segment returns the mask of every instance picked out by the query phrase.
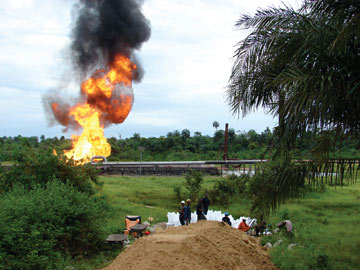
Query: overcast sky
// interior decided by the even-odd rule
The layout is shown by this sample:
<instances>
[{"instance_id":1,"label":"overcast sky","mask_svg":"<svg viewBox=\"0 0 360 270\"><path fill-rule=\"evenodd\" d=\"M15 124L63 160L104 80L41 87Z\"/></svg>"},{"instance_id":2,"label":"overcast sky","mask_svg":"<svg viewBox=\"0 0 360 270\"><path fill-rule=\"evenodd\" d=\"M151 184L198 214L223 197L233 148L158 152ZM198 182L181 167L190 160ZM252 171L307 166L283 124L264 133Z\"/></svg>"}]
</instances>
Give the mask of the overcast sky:
<instances>
[{"instance_id":1,"label":"overcast sky","mask_svg":"<svg viewBox=\"0 0 360 270\"><path fill-rule=\"evenodd\" d=\"M130 137L135 133L140 133L141 137L164 136L170 131L188 128L193 136L193 132L198 131L205 135L212 135L215 131L211 124L217 120L223 129L226 122L237 131L247 131L251 129L261 132L267 127L272 128L275 122L270 116L261 111L253 113L244 118L233 116L225 102L225 91L232 65L232 57L236 43L245 37L246 33L235 29L234 24L242 13L254 14L257 8L281 5L281 0L145 0L142 9L144 14L151 23L152 33L150 39L137 53L145 70L145 75L141 83L133 85L135 100L132 110L123 124L113 125L105 129L105 137ZM49 126L40 98L50 89L56 89L71 77L65 55L70 42L69 36L71 29L71 13L74 0L12 0L1 1L0 8L0 136L44 136L48 137L61 136L70 137L71 132L63 133L60 125ZM77 85L69 85L69 89L65 89L64 93L77 95L79 89ZM294 7L299 7L300 0L282 1Z\"/></svg>"}]
</instances>

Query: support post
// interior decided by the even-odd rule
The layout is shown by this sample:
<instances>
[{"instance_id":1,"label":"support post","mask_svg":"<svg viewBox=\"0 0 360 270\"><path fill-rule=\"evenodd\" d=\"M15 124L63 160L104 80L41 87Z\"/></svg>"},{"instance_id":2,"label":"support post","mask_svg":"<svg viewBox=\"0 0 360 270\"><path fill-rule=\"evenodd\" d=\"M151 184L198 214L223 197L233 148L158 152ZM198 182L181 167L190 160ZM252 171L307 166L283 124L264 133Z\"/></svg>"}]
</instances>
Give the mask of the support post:
<instances>
[{"instance_id":1,"label":"support post","mask_svg":"<svg viewBox=\"0 0 360 270\"><path fill-rule=\"evenodd\" d=\"M228 147L228 123L226 123L225 126L225 132L224 147L224 152L223 159L226 160L228 159L227 155Z\"/></svg>"}]
</instances>

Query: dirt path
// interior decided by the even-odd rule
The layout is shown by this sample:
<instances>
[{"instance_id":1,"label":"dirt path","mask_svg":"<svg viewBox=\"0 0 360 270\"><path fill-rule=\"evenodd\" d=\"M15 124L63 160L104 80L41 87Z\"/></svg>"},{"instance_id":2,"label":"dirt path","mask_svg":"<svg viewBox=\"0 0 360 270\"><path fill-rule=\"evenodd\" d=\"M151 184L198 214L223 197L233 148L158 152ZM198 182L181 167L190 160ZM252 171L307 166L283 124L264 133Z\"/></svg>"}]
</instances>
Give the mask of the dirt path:
<instances>
[{"instance_id":1,"label":"dirt path","mask_svg":"<svg viewBox=\"0 0 360 270\"><path fill-rule=\"evenodd\" d=\"M277 269L271 262L267 251L257 243L257 239L251 237L240 231L220 222L214 221L201 221L189 226L179 227L169 227L163 232L143 237L137 240L123 252L108 266L102 270L113 270L144 269L148 270L159 269L184 270L197 269L218 270L222 269L261 270L273 270Z\"/></svg>"}]
</instances>

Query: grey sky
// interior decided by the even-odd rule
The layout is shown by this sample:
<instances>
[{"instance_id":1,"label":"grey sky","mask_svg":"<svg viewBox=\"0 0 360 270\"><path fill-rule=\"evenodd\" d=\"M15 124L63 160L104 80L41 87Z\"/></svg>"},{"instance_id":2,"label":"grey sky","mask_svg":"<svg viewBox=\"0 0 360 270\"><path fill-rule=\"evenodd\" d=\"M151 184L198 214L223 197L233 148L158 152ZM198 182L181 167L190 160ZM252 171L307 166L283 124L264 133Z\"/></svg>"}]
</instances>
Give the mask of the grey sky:
<instances>
[{"instance_id":1,"label":"grey sky","mask_svg":"<svg viewBox=\"0 0 360 270\"><path fill-rule=\"evenodd\" d=\"M254 129L258 132L274 125L274 120L262 112L256 112L242 119L232 116L225 102L224 94L232 66L231 58L235 48L234 45L245 36L245 32L235 30L234 25L241 13L254 14L257 7L277 6L281 5L281 0L255 0L249 1L229 0L146 0L143 6L143 14L151 21L152 34L150 39L137 53L145 70L145 76L141 83L133 85L135 100L132 110L123 124L111 126L105 130L105 137L115 136L130 137L136 132L145 137L166 135L167 131L180 130L187 128L192 132L199 131L203 134L213 135L214 129L211 124L216 120L223 127L227 121L234 130L245 130ZM0 3L0 119L1 123L0 136L39 136L43 134L47 137L63 136L69 137L71 133L63 133L60 125L49 126L41 101L41 96L51 89L66 85L61 91L66 95L77 95L79 85L74 80L67 84L72 77L66 57L71 27L71 12L74 0L12 0ZM284 1L295 8L299 5L300 0Z\"/></svg>"}]
</instances>

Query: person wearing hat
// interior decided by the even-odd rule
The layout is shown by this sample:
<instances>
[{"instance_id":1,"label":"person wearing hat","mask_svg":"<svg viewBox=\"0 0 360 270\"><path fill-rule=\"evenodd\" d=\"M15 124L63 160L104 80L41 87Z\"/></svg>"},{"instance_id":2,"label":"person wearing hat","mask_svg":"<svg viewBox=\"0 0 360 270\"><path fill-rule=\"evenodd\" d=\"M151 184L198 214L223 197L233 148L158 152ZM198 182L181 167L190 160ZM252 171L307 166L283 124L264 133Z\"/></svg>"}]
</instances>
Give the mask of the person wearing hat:
<instances>
[{"instance_id":1,"label":"person wearing hat","mask_svg":"<svg viewBox=\"0 0 360 270\"><path fill-rule=\"evenodd\" d=\"M184 226L185 225L184 212L185 205L185 201L181 201L181 208L179 210L179 220L182 226Z\"/></svg>"},{"instance_id":2,"label":"person wearing hat","mask_svg":"<svg viewBox=\"0 0 360 270\"><path fill-rule=\"evenodd\" d=\"M188 199L186 200L186 204L184 208L184 214L185 224L188 225L190 224L191 220L191 210L190 205L191 201L192 200Z\"/></svg>"},{"instance_id":3,"label":"person wearing hat","mask_svg":"<svg viewBox=\"0 0 360 270\"><path fill-rule=\"evenodd\" d=\"M222 219L222 221L230 225L231 227L232 224L229 217L229 213L227 212L225 212L225 215Z\"/></svg>"}]
</instances>

